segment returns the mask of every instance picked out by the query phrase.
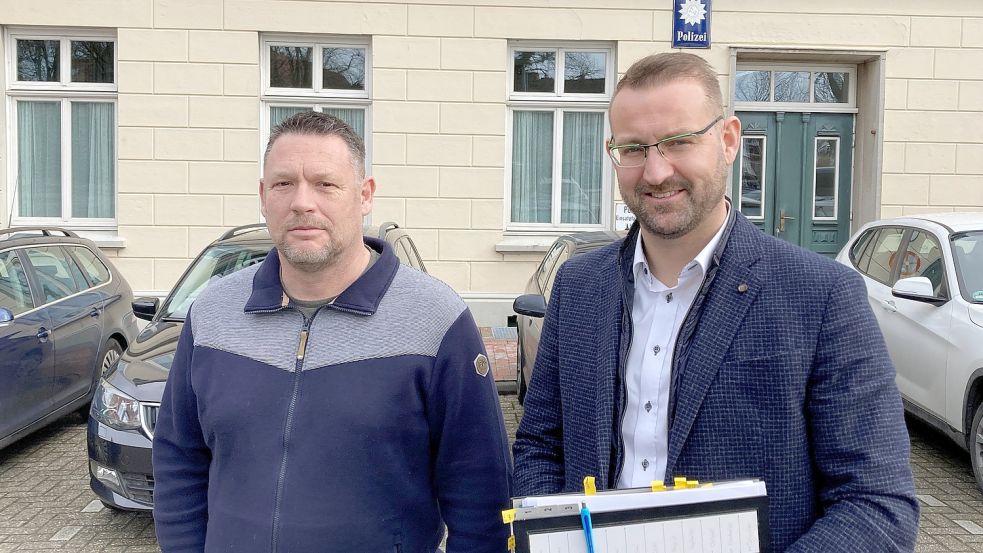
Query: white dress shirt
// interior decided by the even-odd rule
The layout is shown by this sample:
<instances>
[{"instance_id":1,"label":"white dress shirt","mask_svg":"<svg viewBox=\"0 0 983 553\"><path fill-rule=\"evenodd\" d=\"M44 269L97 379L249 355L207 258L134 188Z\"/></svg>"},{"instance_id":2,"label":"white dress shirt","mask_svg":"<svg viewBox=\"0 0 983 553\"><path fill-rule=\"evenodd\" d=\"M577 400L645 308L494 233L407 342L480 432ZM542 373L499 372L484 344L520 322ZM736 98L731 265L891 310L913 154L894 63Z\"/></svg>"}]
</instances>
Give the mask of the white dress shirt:
<instances>
[{"instance_id":1,"label":"white dress shirt","mask_svg":"<svg viewBox=\"0 0 983 553\"><path fill-rule=\"evenodd\" d=\"M627 394L625 415L622 424L622 436L625 449L622 471L617 484L618 488L647 487L655 480L664 480L668 447L668 420L667 415L672 357L680 328L695 299L710 263L712 253L722 237L725 224L720 228L703 250L679 272L677 285L670 288L654 277L643 252L641 234L636 243L633 266L635 285L632 312L633 333L625 371Z\"/></svg>"}]
</instances>

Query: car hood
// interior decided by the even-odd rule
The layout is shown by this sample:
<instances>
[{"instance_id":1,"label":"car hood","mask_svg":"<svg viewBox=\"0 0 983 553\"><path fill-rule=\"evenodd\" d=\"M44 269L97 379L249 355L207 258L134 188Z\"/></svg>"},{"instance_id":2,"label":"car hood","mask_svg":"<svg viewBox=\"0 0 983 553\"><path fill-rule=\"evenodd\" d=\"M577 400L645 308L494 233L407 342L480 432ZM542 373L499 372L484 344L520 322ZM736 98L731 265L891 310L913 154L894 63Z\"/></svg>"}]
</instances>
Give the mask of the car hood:
<instances>
[{"instance_id":1,"label":"car hood","mask_svg":"<svg viewBox=\"0 0 983 553\"><path fill-rule=\"evenodd\" d=\"M124 353L121 358L119 367L107 377L111 385L137 400L147 402L159 402L162 396L169 369L153 361L154 358L174 352L183 326L183 322L155 321L146 327Z\"/></svg>"}]
</instances>

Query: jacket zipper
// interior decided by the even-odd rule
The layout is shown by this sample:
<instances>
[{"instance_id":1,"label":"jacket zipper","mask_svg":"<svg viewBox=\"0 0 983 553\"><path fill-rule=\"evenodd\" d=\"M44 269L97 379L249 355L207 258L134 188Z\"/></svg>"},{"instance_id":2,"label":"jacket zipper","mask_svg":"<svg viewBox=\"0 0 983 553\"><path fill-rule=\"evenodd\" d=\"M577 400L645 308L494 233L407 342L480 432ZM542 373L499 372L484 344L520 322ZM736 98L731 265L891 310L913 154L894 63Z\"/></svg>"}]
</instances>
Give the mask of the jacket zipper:
<instances>
[{"instance_id":1,"label":"jacket zipper","mask_svg":"<svg viewBox=\"0 0 983 553\"><path fill-rule=\"evenodd\" d=\"M299 391L302 368L307 346L310 326L313 314L309 320L306 316L298 340L298 347L296 355L294 385L288 409L283 438L283 450L281 464L278 476L274 505L271 545L271 552L275 553L278 551L279 523L285 477L287 466L287 457L289 440Z\"/></svg>"}]
</instances>

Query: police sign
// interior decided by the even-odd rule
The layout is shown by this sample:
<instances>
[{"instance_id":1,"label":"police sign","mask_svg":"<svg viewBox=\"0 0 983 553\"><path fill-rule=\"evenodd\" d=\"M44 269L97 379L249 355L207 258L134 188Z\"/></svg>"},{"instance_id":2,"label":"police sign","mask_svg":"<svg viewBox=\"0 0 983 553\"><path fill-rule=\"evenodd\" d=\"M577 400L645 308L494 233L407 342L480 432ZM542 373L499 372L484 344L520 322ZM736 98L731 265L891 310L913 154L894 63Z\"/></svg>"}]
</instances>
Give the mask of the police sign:
<instances>
[{"instance_id":1,"label":"police sign","mask_svg":"<svg viewBox=\"0 0 983 553\"><path fill-rule=\"evenodd\" d=\"M672 48L710 48L710 30L711 0L674 0Z\"/></svg>"}]
</instances>

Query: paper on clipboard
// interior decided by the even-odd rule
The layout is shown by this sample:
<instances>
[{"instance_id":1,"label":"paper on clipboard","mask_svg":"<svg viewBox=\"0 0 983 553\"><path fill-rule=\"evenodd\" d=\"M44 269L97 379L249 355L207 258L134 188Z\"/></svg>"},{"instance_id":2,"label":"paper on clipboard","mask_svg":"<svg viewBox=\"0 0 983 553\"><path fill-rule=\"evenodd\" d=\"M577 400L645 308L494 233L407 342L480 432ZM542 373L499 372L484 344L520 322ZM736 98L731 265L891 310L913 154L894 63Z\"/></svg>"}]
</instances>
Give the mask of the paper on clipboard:
<instances>
[{"instance_id":1,"label":"paper on clipboard","mask_svg":"<svg viewBox=\"0 0 983 553\"><path fill-rule=\"evenodd\" d=\"M758 480L740 480L684 489L678 489L662 492L653 492L648 488L639 488L602 492L596 495L558 494L560 495L534 496L522 498L518 506L523 508L576 504L586 503L591 512L603 512L652 507L670 506L767 496L765 482Z\"/></svg>"}]
</instances>

